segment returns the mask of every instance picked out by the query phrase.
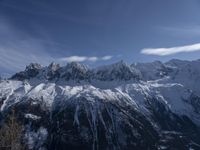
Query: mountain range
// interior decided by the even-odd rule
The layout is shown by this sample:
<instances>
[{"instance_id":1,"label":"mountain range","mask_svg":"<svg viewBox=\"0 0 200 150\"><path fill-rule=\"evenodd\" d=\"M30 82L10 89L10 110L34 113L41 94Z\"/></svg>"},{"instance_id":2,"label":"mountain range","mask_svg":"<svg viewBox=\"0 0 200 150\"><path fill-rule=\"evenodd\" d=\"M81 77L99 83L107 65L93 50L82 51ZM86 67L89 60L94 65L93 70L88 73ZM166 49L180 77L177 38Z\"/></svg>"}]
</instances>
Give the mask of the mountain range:
<instances>
[{"instance_id":1,"label":"mountain range","mask_svg":"<svg viewBox=\"0 0 200 150\"><path fill-rule=\"evenodd\" d=\"M135 63L130 65L122 61L116 63L95 68L91 68L85 65L74 62L68 63L65 67L52 62L49 66L43 66L36 63L32 63L26 67L24 71L18 72L8 79L1 79L0 84L0 121L2 125L5 117L11 109L15 109L17 114L17 118L24 126L24 140L30 150L64 150L68 149L73 150L166 150L200 150L200 60L188 61L174 59L164 63L157 61L146 63Z\"/></svg>"}]
</instances>

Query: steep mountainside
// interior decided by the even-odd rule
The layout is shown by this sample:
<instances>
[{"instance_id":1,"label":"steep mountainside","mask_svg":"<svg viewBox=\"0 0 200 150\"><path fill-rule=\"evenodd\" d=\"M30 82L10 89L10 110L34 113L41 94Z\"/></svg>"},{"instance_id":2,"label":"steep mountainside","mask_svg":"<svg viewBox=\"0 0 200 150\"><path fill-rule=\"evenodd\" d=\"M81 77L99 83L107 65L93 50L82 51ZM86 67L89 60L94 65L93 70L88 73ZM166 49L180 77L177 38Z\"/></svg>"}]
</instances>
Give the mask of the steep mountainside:
<instances>
[{"instance_id":1,"label":"steep mountainside","mask_svg":"<svg viewBox=\"0 0 200 150\"><path fill-rule=\"evenodd\" d=\"M158 61L150 63L141 63L129 65L122 61L114 64L93 69L81 64L73 62L61 67L60 65L53 63L46 67L36 64L30 64L24 71L17 73L7 80L0 80L0 108L1 112L0 117L2 123L4 118L11 108L15 108L19 121L23 123L25 128L24 139L30 149L51 150L79 149L90 150L142 150L179 149L183 150L194 149L200 149L200 65L200 61L190 61L172 60L164 64Z\"/></svg>"}]
</instances>

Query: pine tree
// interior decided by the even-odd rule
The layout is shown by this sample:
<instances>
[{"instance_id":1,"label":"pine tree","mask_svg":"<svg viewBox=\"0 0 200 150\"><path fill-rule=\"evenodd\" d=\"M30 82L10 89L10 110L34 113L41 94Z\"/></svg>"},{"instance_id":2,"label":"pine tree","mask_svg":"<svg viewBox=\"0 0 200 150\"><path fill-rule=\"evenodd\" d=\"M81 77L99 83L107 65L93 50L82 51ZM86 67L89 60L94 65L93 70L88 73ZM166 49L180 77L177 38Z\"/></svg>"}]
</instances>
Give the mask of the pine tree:
<instances>
[{"instance_id":1,"label":"pine tree","mask_svg":"<svg viewBox=\"0 0 200 150\"><path fill-rule=\"evenodd\" d=\"M18 122L15 115L15 111L13 110L11 115L9 116L7 121L4 124L0 130L0 150L25 150L25 148L23 144L22 143L22 138L23 132L22 134L23 128L24 127L20 124Z\"/></svg>"}]
</instances>

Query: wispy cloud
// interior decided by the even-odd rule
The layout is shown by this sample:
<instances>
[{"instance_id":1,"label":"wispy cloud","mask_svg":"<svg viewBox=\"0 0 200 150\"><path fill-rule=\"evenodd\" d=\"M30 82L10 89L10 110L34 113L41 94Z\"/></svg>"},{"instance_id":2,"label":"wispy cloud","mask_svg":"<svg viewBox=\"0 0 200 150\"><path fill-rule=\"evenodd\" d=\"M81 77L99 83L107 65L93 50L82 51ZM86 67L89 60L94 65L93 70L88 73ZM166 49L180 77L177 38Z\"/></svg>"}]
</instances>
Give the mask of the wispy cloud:
<instances>
[{"instance_id":1,"label":"wispy cloud","mask_svg":"<svg viewBox=\"0 0 200 150\"><path fill-rule=\"evenodd\" d=\"M52 49L58 49L59 45L55 43L51 42L50 43L50 47L49 44L50 39L46 40L46 36L42 37L40 38L42 39L37 39L26 33L18 29L5 19L4 19L0 16L1 20L0 21L0 74L5 73L14 73L17 71L23 70L26 65L32 62L36 62L41 64L44 65L48 65L50 62L55 61L62 63L63 62L71 62L73 61L78 62L82 62L89 61L87 62L105 61L109 60L113 58L113 56L109 56L109 55L101 57L97 56L72 56L61 58L59 58L59 55L55 56L52 54L55 54L49 51Z\"/></svg>"},{"instance_id":2,"label":"wispy cloud","mask_svg":"<svg viewBox=\"0 0 200 150\"><path fill-rule=\"evenodd\" d=\"M113 56L108 56L98 57L94 56L90 57L86 56L70 56L68 57L60 58L59 61L74 62L81 62L88 61L93 62L100 61L104 61L112 59Z\"/></svg>"},{"instance_id":3,"label":"wispy cloud","mask_svg":"<svg viewBox=\"0 0 200 150\"><path fill-rule=\"evenodd\" d=\"M167 48L146 48L141 50L141 52L142 54L151 55L163 56L170 55L178 53L181 53L186 52L184 53L191 52L200 51L200 43L195 44L189 45L175 47Z\"/></svg>"},{"instance_id":4,"label":"wispy cloud","mask_svg":"<svg viewBox=\"0 0 200 150\"><path fill-rule=\"evenodd\" d=\"M42 41L35 39L12 26L12 24L7 21L0 16L1 17L0 24L0 73L6 73L8 72L13 73L17 71L22 70L25 66L26 65L31 62L37 62L45 65L54 60L53 59L45 50L46 49Z\"/></svg>"},{"instance_id":5,"label":"wispy cloud","mask_svg":"<svg viewBox=\"0 0 200 150\"><path fill-rule=\"evenodd\" d=\"M164 33L169 35L187 38L190 37L199 37L200 35L200 25L187 25L181 26L182 25L178 26L168 26L158 27L159 31L164 32Z\"/></svg>"}]
</instances>

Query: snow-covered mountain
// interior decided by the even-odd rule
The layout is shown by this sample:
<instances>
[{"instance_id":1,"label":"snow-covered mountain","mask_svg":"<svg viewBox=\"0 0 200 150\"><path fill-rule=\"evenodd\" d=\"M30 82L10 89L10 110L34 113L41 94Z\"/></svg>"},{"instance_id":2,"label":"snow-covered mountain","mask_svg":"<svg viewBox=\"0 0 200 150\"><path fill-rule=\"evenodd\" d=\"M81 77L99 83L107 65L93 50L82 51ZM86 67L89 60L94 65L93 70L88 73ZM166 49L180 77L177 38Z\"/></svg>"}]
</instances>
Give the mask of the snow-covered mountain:
<instances>
[{"instance_id":1,"label":"snow-covered mountain","mask_svg":"<svg viewBox=\"0 0 200 150\"><path fill-rule=\"evenodd\" d=\"M140 63L129 65L122 61L117 63L92 69L87 66L74 62L63 66L53 63L46 67L36 64L30 64L24 71L17 73L7 80L0 80L0 99L1 121L12 108L16 108L19 120L25 125L25 133L24 138L30 149L65 150L65 149L106 150L130 150L134 149L138 150L159 149L200 149L200 65L200 61L190 61L172 60L164 63L158 61L150 63Z\"/></svg>"}]
</instances>

